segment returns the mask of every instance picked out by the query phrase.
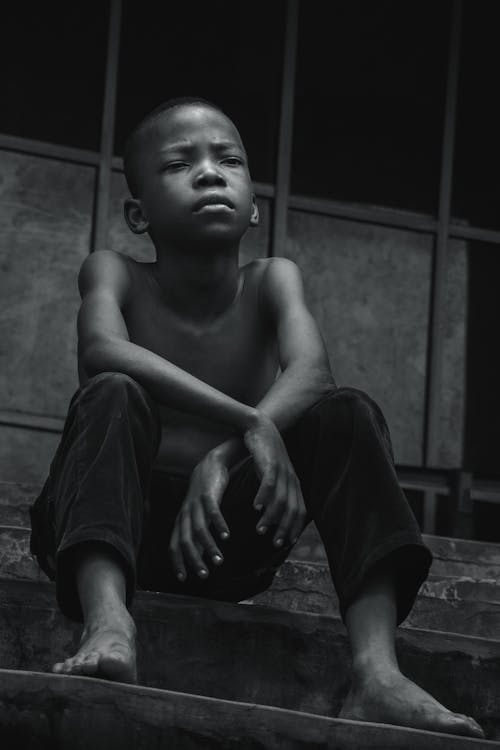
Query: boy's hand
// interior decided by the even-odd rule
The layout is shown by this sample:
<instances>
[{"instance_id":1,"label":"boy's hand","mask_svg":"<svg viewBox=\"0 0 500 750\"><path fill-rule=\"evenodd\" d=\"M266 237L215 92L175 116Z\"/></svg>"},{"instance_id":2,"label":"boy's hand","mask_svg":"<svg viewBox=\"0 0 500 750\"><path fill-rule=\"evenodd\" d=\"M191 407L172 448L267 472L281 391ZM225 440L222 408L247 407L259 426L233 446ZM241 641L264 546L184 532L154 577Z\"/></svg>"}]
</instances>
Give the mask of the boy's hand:
<instances>
[{"instance_id":1,"label":"boy's hand","mask_svg":"<svg viewBox=\"0 0 500 750\"><path fill-rule=\"evenodd\" d=\"M261 416L255 425L248 429L244 435L244 441L254 460L257 473L261 483L254 501L254 509L266 508L257 525L257 533L265 534L271 525L278 525L274 537L274 543L278 548L288 542L294 544L304 527L306 511L299 480L296 475L279 431L271 419Z\"/></svg>"},{"instance_id":2,"label":"boy's hand","mask_svg":"<svg viewBox=\"0 0 500 750\"><path fill-rule=\"evenodd\" d=\"M189 488L175 522L169 546L169 552L177 578L182 581L186 579L188 565L201 578L206 578L209 572L202 556L206 552L214 564L219 565L223 563L223 556L214 538L214 534L223 539L229 538L229 529L220 510L220 505L228 480L228 468L214 453L209 453L195 467L191 475Z\"/></svg>"}]
</instances>

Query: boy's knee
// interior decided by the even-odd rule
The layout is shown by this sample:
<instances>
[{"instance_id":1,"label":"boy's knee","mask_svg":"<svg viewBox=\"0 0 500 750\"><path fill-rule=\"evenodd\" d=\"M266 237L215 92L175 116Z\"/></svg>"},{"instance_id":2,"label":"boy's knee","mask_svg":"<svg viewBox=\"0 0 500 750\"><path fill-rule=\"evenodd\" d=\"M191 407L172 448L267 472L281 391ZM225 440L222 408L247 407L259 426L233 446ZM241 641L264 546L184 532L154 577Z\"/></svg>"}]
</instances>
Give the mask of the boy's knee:
<instances>
[{"instance_id":1,"label":"boy's knee","mask_svg":"<svg viewBox=\"0 0 500 750\"><path fill-rule=\"evenodd\" d=\"M364 432L372 429L374 425L383 431L388 432L383 414L377 403L365 392L359 389L348 387L342 387L337 389L330 394L309 412L309 417L320 420L324 430L329 425L337 436L342 435L344 439L351 439L354 433L360 430Z\"/></svg>"},{"instance_id":2,"label":"boy's knee","mask_svg":"<svg viewBox=\"0 0 500 750\"><path fill-rule=\"evenodd\" d=\"M86 403L99 413L120 412L124 409L127 413L131 410L158 424L160 419L157 405L144 387L129 375L119 372L101 372L89 379L84 386L81 393L82 403Z\"/></svg>"},{"instance_id":3,"label":"boy's knee","mask_svg":"<svg viewBox=\"0 0 500 750\"><path fill-rule=\"evenodd\" d=\"M84 387L86 391L95 391L106 398L117 398L128 397L136 395L144 398L149 399L147 392L141 384L125 373L109 371L99 373L88 380Z\"/></svg>"}]
</instances>

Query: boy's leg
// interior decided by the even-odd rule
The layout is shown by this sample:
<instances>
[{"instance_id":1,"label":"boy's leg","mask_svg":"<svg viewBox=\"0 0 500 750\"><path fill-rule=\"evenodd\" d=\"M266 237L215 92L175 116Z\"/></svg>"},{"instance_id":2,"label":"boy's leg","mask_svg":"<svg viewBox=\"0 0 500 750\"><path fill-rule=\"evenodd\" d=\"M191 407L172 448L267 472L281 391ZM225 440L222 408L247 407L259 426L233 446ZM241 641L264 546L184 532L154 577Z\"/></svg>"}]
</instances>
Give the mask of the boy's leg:
<instances>
[{"instance_id":1,"label":"boy's leg","mask_svg":"<svg viewBox=\"0 0 500 750\"><path fill-rule=\"evenodd\" d=\"M364 393L355 389L339 388L316 404L289 432L284 440L300 481L308 513L314 520L324 543L333 579L339 598L340 610L348 631L353 657L353 674L352 687L341 713L341 717L396 724L481 737L483 732L473 719L453 713L400 673L394 646L396 626L404 620L410 610L421 583L426 579L432 556L423 544L416 521L397 480L388 428L379 407Z\"/></svg>"},{"instance_id":2,"label":"boy's leg","mask_svg":"<svg viewBox=\"0 0 500 750\"><path fill-rule=\"evenodd\" d=\"M396 626L406 618L421 584L426 578L432 558L429 550L423 545L417 523L397 480L388 429L380 409L367 395L354 389L340 388L333 391L313 407L283 435L288 452L300 481L309 519L315 521L323 541L353 652L353 685L342 711L342 716L482 737L482 731L472 719L451 712L401 674L396 660L394 644ZM231 532L230 540L219 542L225 563L220 567L208 565L210 576L201 582L191 573L184 584L175 583L171 572L171 589L183 593L236 601L246 598L268 587L276 570L289 554L291 547L277 549L273 544L274 528L262 537L255 532L259 516L251 504L259 486L251 458L233 472L220 506Z\"/></svg>"},{"instance_id":3,"label":"boy's leg","mask_svg":"<svg viewBox=\"0 0 500 750\"><path fill-rule=\"evenodd\" d=\"M63 613L75 620L83 620L84 628L79 650L75 656L54 667L54 671L87 674L97 674L124 681L135 681L135 628L128 611L136 583L136 560L141 542L143 517L148 500L151 469L160 436L160 424L154 404L141 386L126 375L118 373L102 373L87 382L72 399L61 440L42 494L31 509L32 525L32 549L46 573L56 580L57 599Z\"/></svg>"}]
</instances>

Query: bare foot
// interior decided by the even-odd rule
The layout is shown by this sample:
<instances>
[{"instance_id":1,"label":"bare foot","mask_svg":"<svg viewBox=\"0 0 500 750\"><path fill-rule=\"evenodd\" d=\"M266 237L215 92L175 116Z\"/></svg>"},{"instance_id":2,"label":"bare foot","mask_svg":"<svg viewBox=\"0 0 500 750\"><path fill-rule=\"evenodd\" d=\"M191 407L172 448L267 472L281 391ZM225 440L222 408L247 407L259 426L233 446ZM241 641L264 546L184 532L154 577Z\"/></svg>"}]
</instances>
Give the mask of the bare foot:
<instances>
[{"instance_id":1,"label":"bare foot","mask_svg":"<svg viewBox=\"0 0 500 750\"><path fill-rule=\"evenodd\" d=\"M484 732L475 720L462 714L454 713L446 708L426 692L398 671L393 671L380 676L371 675L363 680L355 680L340 712L339 718L383 723L479 738L484 738Z\"/></svg>"},{"instance_id":2,"label":"bare foot","mask_svg":"<svg viewBox=\"0 0 500 750\"><path fill-rule=\"evenodd\" d=\"M136 656L135 642L136 630L134 621L125 608L119 615L104 617L97 623L92 623L85 627L81 638L79 650L74 656L54 665L52 671L59 674L68 674L100 677L120 682L137 683Z\"/></svg>"}]
</instances>

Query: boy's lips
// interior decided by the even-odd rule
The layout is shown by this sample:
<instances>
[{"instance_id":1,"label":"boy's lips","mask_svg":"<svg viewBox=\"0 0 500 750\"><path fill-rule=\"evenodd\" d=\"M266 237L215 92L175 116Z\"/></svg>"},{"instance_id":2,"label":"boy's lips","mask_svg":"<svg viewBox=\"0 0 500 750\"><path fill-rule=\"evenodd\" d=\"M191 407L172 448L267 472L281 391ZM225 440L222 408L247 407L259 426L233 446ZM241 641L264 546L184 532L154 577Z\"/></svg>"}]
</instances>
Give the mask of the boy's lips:
<instances>
[{"instance_id":1,"label":"boy's lips","mask_svg":"<svg viewBox=\"0 0 500 750\"><path fill-rule=\"evenodd\" d=\"M193 212L199 211L207 206L223 206L230 209L234 210L234 204L225 196L219 193L209 193L200 198L195 204L193 208Z\"/></svg>"}]
</instances>

